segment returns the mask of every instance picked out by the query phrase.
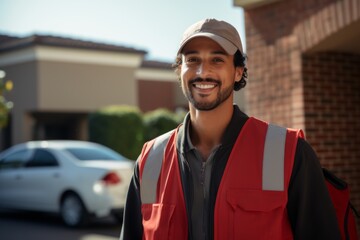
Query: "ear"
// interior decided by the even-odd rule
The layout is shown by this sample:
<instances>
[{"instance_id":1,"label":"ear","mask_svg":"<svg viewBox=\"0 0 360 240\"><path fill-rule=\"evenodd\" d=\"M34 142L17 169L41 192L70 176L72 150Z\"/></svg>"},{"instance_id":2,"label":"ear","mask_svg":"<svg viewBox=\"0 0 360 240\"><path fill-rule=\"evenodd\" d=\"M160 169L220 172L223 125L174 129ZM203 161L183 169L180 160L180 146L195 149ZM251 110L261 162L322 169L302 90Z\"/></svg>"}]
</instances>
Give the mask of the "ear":
<instances>
[{"instance_id":1,"label":"ear","mask_svg":"<svg viewBox=\"0 0 360 240\"><path fill-rule=\"evenodd\" d=\"M181 73L182 63L182 54L179 54L176 58L175 62L175 66L177 67L174 68L176 75L177 73L178 79L180 82L181 80L181 76L180 78Z\"/></svg>"},{"instance_id":2,"label":"ear","mask_svg":"<svg viewBox=\"0 0 360 240\"><path fill-rule=\"evenodd\" d=\"M244 67L236 67L235 70L235 75L234 77L235 81L240 81L242 77L244 71Z\"/></svg>"}]
</instances>

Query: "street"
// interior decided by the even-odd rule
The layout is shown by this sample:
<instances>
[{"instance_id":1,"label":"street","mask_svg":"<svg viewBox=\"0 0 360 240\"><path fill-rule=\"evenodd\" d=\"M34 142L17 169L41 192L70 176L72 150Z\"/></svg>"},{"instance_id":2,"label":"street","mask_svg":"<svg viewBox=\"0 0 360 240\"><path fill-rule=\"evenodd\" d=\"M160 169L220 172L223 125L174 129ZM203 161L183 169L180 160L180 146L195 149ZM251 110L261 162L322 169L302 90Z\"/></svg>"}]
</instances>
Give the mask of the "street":
<instances>
[{"instance_id":1,"label":"street","mask_svg":"<svg viewBox=\"0 0 360 240\"><path fill-rule=\"evenodd\" d=\"M95 220L85 227L77 229L71 229L63 225L59 217L52 215L42 213L24 212L20 212L0 210L0 239L3 240L115 240L119 238L121 225L112 218Z\"/></svg>"}]
</instances>

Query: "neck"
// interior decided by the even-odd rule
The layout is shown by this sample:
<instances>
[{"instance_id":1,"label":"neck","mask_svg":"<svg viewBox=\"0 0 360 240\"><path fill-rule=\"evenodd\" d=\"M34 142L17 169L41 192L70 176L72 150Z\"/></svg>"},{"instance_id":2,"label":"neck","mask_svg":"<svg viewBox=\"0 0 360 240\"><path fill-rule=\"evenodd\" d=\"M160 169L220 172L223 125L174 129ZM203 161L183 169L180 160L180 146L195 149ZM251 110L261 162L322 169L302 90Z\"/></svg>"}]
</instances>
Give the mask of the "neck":
<instances>
[{"instance_id":1,"label":"neck","mask_svg":"<svg viewBox=\"0 0 360 240\"><path fill-rule=\"evenodd\" d=\"M225 130L229 123L232 117L233 111L233 107L232 103L230 104L223 104L214 109L210 111L200 111L193 108L193 106L190 106L190 115L191 127L190 136L193 144L201 153L206 160L210 153L213 148L221 143L221 139Z\"/></svg>"}]
</instances>

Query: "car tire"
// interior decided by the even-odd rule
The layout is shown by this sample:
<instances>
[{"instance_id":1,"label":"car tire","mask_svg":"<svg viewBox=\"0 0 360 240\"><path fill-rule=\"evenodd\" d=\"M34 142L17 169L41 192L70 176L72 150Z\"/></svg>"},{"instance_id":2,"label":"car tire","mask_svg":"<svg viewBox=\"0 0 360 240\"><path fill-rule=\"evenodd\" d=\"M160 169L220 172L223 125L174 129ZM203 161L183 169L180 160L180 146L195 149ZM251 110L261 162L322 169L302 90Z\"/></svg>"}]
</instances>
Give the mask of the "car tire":
<instances>
[{"instance_id":1,"label":"car tire","mask_svg":"<svg viewBox=\"0 0 360 240\"><path fill-rule=\"evenodd\" d=\"M70 227L77 227L84 226L88 221L89 215L82 201L79 196L74 193L67 193L63 198L61 202L60 210L60 214L64 224Z\"/></svg>"}]
</instances>

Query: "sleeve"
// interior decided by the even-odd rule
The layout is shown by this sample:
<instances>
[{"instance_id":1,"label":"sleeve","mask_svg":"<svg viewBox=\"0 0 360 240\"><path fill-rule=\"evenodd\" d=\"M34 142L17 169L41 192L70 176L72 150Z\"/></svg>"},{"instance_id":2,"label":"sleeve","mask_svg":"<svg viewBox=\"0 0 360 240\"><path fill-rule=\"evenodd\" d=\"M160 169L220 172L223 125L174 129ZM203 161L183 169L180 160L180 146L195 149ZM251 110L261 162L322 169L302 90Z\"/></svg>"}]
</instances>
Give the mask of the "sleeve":
<instances>
[{"instance_id":1,"label":"sleeve","mask_svg":"<svg viewBox=\"0 0 360 240\"><path fill-rule=\"evenodd\" d=\"M290 222L294 235L294 239L303 240L323 239L332 240L337 240L341 239L335 210L328 192L320 164L314 151L308 143L303 139L298 139L294 165L289 187L288 192L288 201L287 208Z\"/></svg>"},{"instance_id":2,"label":"sleeve","mask_svg":"<svg viewBox=\"0 0 360 240\"><path fill-rule=\"evenodd\" d=\"M123 221L122 227L120 235L120 240L141 240L143 233L142 221L141 206L140 190L139 177L139 168L137 161L134 169L134 173L128 189L127 197L124 210Z\"/></svg>"}]
</instances>

